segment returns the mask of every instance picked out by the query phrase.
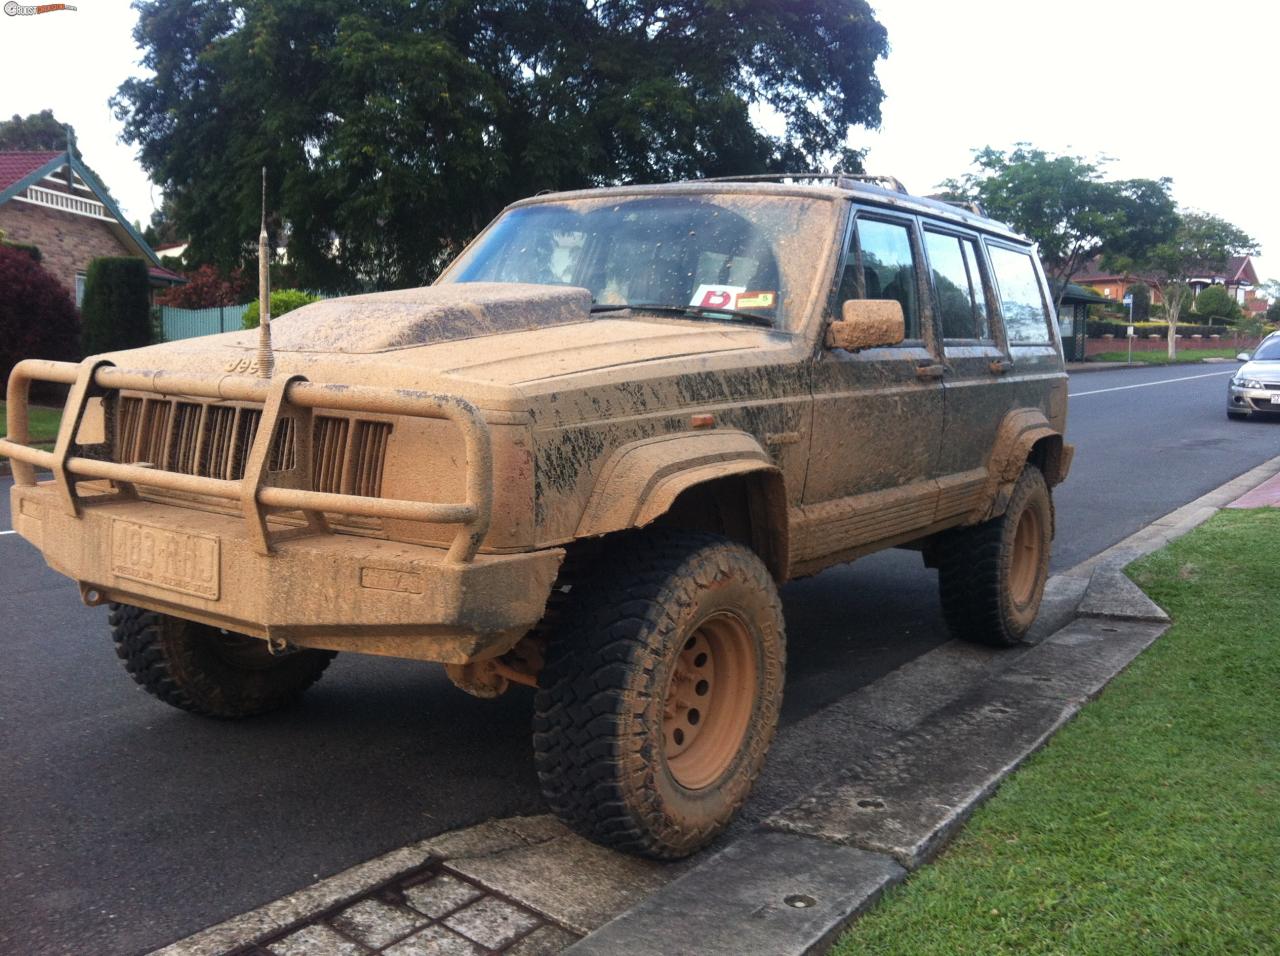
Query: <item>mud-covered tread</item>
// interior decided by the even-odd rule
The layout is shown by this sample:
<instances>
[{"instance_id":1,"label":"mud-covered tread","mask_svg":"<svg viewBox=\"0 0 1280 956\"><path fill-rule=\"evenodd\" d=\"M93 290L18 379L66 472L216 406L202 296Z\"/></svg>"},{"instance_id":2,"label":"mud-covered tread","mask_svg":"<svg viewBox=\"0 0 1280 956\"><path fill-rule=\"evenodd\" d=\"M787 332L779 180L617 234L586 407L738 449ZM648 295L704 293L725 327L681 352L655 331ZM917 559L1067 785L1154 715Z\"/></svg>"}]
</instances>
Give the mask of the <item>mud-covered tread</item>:
<instances>
[{"instance_id":1,"label":"mud-covered tread","mask_svg":"<svg viewBox=\"0 0 1280 956\"><path fill-rule=\"evenodd\" d=\"M724 828L750 792L776 728L786 644L780 602L768 571L749 549L711 533L655 530L623 536L561 577L572 582L554 601L557 621L535 699L534 736L535 765L548 806L563 821L588 839L619 850L661 859L679 858L705 845ZM746 745L732 771L732 793L706 820L674 819L651 780L663 759L630 718L645 709L654 714L666 689L655 672L661 664L654 647L654 633L673 633L677 623L672 613L688 600L697 579L718 579L730 574L743 575L777 632L772 641L776 664L768 678L778 683L755 708Z\"/></svg>"},{"instance_id":2,"label":"mud-covered tread","mask_svg":"<svg viewBox=\"0 0 1280 956\"><path fill-rule=\"evenodd\" d=\"M1005 514L977 525L950 532L936 549L942 610L949 631L953 637L971 642L996 646L1012 646L1022 642L1027 629L1017 627L1010 617L1005 590L1008 581L1001 563L1005 561L1007 522L1019 514L1030 496L1043 494L1048 503L1049 530L1052 538L1053 518L1052 500L1042 474L1034 465L1027 465L1011 497Z\"/></svg>"},{"instance_id":3,"label":"mud-covered tread","mask_svg":"<svg viewBox=\"0 0 1280 956\"><path fill-rule=\"evenodd\" d=\"M250 717L286 706L318 680L336 654L329 651L301 650L282 656L265 667L249 669L235 666L214 654L207 642L219 632L212 628L131 605L111 604L109 618L115 649L134 681L153 697L176 708L204 716L224 718Z\"/></svg>"}]
</instances>

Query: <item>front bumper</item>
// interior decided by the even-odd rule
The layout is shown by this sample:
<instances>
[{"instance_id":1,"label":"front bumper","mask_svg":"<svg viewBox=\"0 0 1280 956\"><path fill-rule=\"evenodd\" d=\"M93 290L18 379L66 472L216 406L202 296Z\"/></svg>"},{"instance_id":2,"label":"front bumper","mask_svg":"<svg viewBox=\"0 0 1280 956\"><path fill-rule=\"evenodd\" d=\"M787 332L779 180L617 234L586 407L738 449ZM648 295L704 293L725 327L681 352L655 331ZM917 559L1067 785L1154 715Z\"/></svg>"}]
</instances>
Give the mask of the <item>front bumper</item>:
<instances>
[{"instance_id":1,"label":"front bumper","mask_svg":"<svg viewBox=\"0 0 1280 956\"><path fill-rule=\"evenodd\" d=\"M274 529L272 553L257 551L240 518L140 499L122 500L114 494L83 494L78 518L63 508L54 481L10 488L14 530L42 551L49 566L79 582L87 603L125 602L263 638L279 639L296 645L458 663L489 658L505 652L540 619L564 553L560 548L508 555L479 554L469 562L451 562L443 549L340 534L289 536L289 528Z\"/></svg>"},{"instance_id":2,"label":"front bumper","mask_svg":"<svg viewBox=\"0 0 1280 956\"><path fill-rule=\"evenodd\" d=\"M1227 408L1229 412L1246 413L1280 414L1280 402L1272 402L1272 396L1280 396L1280 390L1272 389L1246 388L1233 383L1228 384Z\"/></svg>"}]
</instances>

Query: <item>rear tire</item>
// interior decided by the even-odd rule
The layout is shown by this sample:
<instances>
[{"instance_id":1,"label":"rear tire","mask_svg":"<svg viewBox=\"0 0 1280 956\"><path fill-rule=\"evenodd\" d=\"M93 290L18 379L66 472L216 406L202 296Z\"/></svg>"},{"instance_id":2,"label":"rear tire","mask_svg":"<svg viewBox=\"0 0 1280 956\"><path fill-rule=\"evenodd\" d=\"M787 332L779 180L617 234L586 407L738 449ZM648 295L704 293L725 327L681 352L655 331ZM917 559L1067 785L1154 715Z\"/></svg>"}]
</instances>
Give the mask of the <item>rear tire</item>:
<instances>
[{"instance_id":1,"label":"rear tire","mask_svg":"<svg viewBox=\"0 0 1280 956\"><path fill-rule=\"evenodd\" d=\"M1022 641L1037 616L1048 572L1054 517L1050 492L1040 470L1029 463L1016 483L1004 514L978 525L950 532L938 548L939 584L944 617L952 635L963 640L998 646L1012 646Z\"/></svg>"},{"instance_id":2,"label":"rear tire","mask_svg":"<svg viewBox=\"0 0 1280 956\"><path fill-rule=\"evenodd\" d=\"M759 558L746 547L712 534L659 530L614 541L562 598L536 698L533 739L537 772L548 805L563 822L593 841L617 849L661 859L680 858L702 848L724 829L749 795L776 730L785 670L785 633L780 601L773 580Z\"/></svg>"},{"instance_id":3,"label":"rear tire","mask_svg":"<svg viewBox=\"0 0 1280 956\"><path fill-rule=\"evenodd\" d=\"M336 653L302 648L272 656L266 641L129 605L112 604L110 618L116 650L133 679L152 696L174 707L204 716L234 718L260 714L288 705L319 678Z\"/></svg>"}]
</instances>

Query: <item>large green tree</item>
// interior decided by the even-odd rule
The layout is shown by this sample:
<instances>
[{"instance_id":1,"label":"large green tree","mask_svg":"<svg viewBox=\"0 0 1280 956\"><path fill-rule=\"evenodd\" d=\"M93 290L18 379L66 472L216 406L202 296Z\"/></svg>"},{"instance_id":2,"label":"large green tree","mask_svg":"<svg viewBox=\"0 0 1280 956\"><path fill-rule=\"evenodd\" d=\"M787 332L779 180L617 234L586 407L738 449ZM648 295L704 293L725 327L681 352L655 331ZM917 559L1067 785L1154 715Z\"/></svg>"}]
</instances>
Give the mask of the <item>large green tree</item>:
<instances>
[{"instance_id":1,"label":"large green tree","mask_svg":"<svg viewBox=\"0 0 1280 956\"><path fill-rule=\"evenodd\" d=\"M1142 275L1154 282L1163 300L1167 330L1167 355L1172 360L1177 354L1177 325L1182 311L1193 298L1191 279L1223 271L1232 256L1259 254L1259 248L1255 239L1234 225L1219 217L1202 212L1185 211L1179 213L1176 229L1171 237L1138 255L1112 254L1104 259L1110 267L1128 274Z\"/></svg>"},{"instance_id":2,"label":"large green tree","mask_svg":"<svg viewBox=\"0 0 1280 956\"><path fill-rule=\"evenodd\" d=\"M315 288L393 287L423 283L505 203L540 190L813 167L841 152L854 125L878 126L883 95L874 69L887 50L886 33L864 0L610 0L490 0L138 0L137 39L153 77L125 81L112 102L147 170L173 199L175 217L192 240L194 259L236 265L259 226L259 167L267 166L276 237L286 245L300 284ZM760 128L761 107L779 118L777 134Z\"/></svg>"},{"instance_id":3,"label":"large green tree","mask_svg":"<svg viewBox=\"0 0 1280 956\"><path fill-rule=\"evenodd\" d=\"M950 197L979 203L987 215L1004 222L1036 241L1043 261L1058 291L1059 303L1067 284L1089 260L1101 253L1136 258L1173 236L1177 223L1176 208L1171 196L1169 179L1105 180L1105 160L1091 161L1079 156L1055 155L1021 142L1008 151L987 147L974 152L973 169L961 177L940 184Z\"/></svg>"}]
</instances>

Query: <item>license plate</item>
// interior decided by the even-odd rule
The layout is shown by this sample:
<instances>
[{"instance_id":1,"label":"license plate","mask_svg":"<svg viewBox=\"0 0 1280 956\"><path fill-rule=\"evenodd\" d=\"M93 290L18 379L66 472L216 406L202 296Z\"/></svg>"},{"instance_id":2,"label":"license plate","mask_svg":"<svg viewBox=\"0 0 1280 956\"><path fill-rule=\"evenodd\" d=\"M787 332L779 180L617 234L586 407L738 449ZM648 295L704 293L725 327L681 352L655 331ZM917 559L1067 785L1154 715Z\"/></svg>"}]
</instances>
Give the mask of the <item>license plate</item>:
<instances>
[{"instance_id":1,"label":"license plate","mask_svg":"<svg viewBox=\"0 0 1280 956\"><path fill-rule=\"evenodd\" d=\"M112 554L112 572L121 577L212 600L218 599L220 586L220 541L214 536L180 532L121 519L113 519L111 536Z\"/></svg>"},{"instance_id":2,"label":"license plate","mask_svg":"<svg viewBox=\"0 0 1280 956\"><path fill-rule=\"evenodd\" d=\"M1273 393L1270 397L1270 404L1280 404L1280 392L1276 392L1278 393Z\"/></svg>"}]
</instances>

